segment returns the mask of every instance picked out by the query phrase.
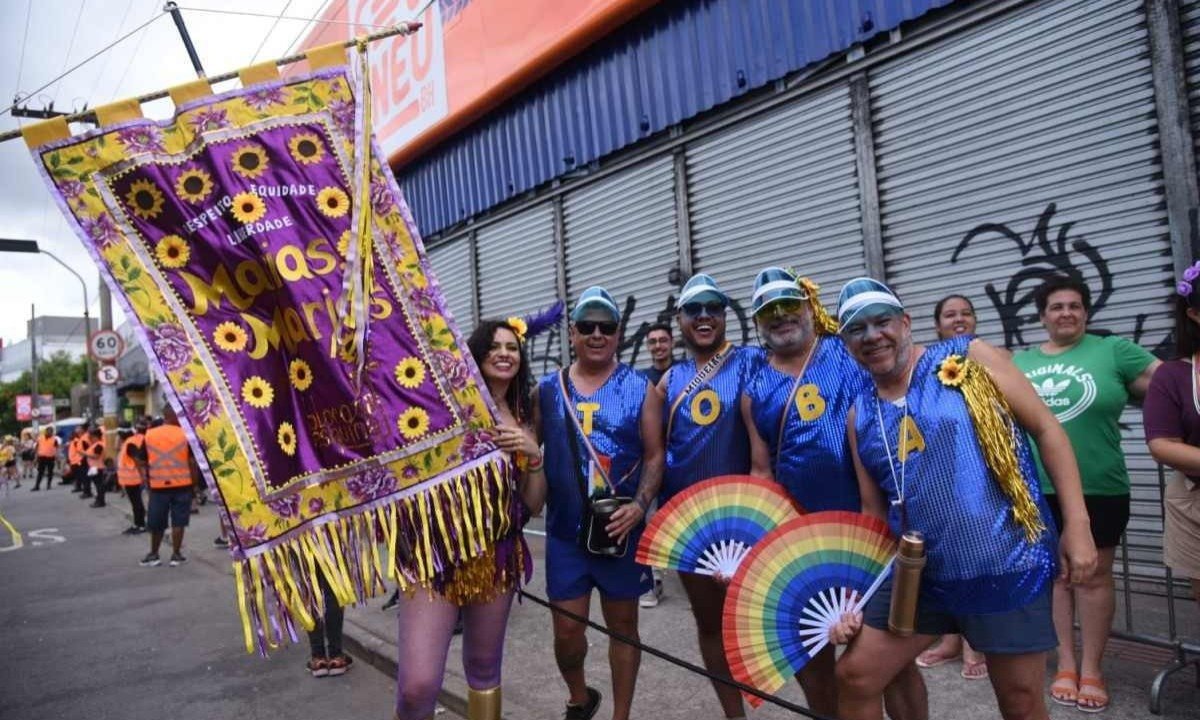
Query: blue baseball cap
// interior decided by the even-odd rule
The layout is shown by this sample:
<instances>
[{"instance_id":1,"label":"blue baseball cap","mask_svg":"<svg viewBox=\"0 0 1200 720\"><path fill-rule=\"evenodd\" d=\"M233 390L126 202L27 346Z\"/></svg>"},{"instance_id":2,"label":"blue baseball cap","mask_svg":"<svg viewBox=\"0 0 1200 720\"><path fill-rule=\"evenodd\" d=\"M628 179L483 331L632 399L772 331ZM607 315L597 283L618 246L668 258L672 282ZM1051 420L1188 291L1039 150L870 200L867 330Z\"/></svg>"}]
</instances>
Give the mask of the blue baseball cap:
<instances>
[{"instance_id":1,"label":"blue baseball cap","mask_svg":"<svg viewBox=\"0 0 1200 720\"><path fill-rule=\"evenodd\" d=\"M699 273L692 276L684 285L676 305L680 307L691 302L702 302L706 300L714 300L722 303L727 306L729 302L729 298L720 288L714 278L704 273Z\"/></svg>"},{"instance_id":2,"label":"blue baseball cap","mask_svg":"<svg viewBox=\"0 0 1200 720\"><path fill-rule=\"evenodd\" d=\"M756 315L766 307L776 302L787 300L805 301L809 297L800 286L793 274L780 267L768 267L758 273L755 279L752 300L752 314Z\"/></svg>"},{"instance_id":3,"label":"blue baseball cap","mask_svg":"<svg viewBox=\"0 0 1200 720\"><path fill-rule=\"evenodd\" d=\"M570 315L572 321L579 321L588 310L593 308L603 310L610 314L613 322L620 322L620 312L615 300L607 290L599 286L591 286L584 290L579 297Z\"/></svg>"},{"instance_id":4,"label":"blue baseball cap","mask_svg":"<svg viewBox=\"0 0 1200 720\"><path fill-rule=\"evenodd\" d=\"M897 295L884 283L869 277L860 277L848 281L839 292L838 303L838 318L840 326L845 327L857 317L867 317L884 314L904 313L904 307Z\"/></svg>"}]
</instances>

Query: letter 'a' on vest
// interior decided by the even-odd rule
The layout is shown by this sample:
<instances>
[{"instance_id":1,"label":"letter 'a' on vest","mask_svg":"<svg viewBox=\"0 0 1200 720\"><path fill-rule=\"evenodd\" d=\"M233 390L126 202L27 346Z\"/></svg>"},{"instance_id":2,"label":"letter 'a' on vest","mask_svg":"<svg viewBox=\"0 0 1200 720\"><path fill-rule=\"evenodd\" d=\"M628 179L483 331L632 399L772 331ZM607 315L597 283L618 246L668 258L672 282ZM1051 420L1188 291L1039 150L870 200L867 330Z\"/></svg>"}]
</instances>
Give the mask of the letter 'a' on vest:
<instances>
[{"instance_id":1,"label":"letter 'a' on vest","mask_svg":"<svg viewBox=\"0 0 1200 720\"><path fill-rule=\"evenodd\" d=\"M190 486L192 482L188 459L188 445L185 433L177 426L163 425L147 431L144 442L147 451L149 470L149 482L151 489L170 489Z\"/></svg>"},{"instance_id":2,"label":"letter 'a' on vest","mask_svg":"<svg viewBox=\"0 0 1200 720\"><path fill-rule=\"evenodd\" d=\"M144 444L145 438L143 434L137 434L127 438L120 448L117 462L118 484L123 487L135 487L142 484L142 478L138 470L136 460L129 455L130 447L140 447Z\"/></svg>"}]
</instances>

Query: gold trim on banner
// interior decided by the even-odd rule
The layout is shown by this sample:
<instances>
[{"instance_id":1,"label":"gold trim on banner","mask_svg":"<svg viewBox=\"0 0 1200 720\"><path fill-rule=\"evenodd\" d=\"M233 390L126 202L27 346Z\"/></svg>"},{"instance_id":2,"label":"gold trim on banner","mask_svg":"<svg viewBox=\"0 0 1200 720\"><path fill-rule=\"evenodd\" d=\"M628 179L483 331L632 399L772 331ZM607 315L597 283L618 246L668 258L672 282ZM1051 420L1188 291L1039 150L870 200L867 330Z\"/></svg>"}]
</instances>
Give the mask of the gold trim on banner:
<instances>
[{"instance_id":1,"label":"gold trim on banner","mask_svg":"<svg viewBox=\"0 0 1200 720\"><path fill-rule=\"evenodd\" d=\"M339 66L348 64L346 49L350 44L343 42L336 42L314 48L305 53L310 69L314 71L330 67Z\"/></svg>"},{"instance_id":2,"label":"gold trim on banner","mask_svg":"<svg viewBox=\"0 0 1200 720\"><path fill-rule=\"evenodd\" d=\"M275 649L286 641L285 632L297 623L308 631L323 613L325 600L319 584L323 575L339 605L356 604L386 592L385 578L392 578L401 590L410 595L421 588L442 593L453 602L480 602L492 599L507 586L518 584L524 573L523 555L519 549L515 567L499 568L494 544L513 530L507 510L515 500L507 477L509 472L505 460L496 458L419 493L311 527L261 553L233 562L246 651ZM436 587L437 578L448 570L451 579L442 587ZM381 540L388 555L385 568L378 545Z\"/></svg>"},{"instance_id":3,"label":"gold trim on banner","mask_svg":"<svg viewBox=\"0 0 1200 720\"><path fill-rule=\"evenodd\" d=\"M136 98L130 98L94 108L100 127L105 127L126 121L144 118L140 104Z\"/></svg>"},{"instance_id":4,"label":"gold trim on banner","mask_svg":"<svg viewBox=\"0 0 1200 720\"><path fill-rule=\"evenodd\" d=\"M213 93L211 85L208 79L202 78L191 82L175 86L168 89L168 93L174 104L178 107L188 102L208 96Z\"/></svg>"},{"instance_id":5,"label":"gold trim on banner","mask_svg":"<svg viewBox=\"0 0 1200 720\"><path fill-rule=\"evenodd\" d=\"M32 149L53 141L69 137L70 131L66 119L61 116L53 119L22 127L20 131L28 147Z\"/></svg>"},{"instance_id":6,"label":"gold trim on banner","mask_svg":"<svg viewBox=\"0 0 1200 720\"><path fill-rule=\"evenodd\" d=\"M243 87L245 87L256 84L278 80L281 76L277 65L274 60L245 67L237 71L239 79Z\"/></svg>"}]
</instances>

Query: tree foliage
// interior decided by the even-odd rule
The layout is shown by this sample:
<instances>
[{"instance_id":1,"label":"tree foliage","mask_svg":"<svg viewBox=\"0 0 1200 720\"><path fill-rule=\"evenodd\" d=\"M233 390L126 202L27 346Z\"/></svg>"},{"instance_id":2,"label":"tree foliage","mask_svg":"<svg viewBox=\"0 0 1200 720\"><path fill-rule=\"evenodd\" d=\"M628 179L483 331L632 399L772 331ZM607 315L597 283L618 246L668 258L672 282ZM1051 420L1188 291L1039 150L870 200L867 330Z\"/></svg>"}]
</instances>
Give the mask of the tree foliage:
<instances>
[{"instance_id":1,"label":"tree foliage","mask_svg":"<svg viewBox=\"0 0 1200 720\"><path fill-rule=\"evenodd\" d=\"M70 390L73 386L87 381L85 364L82 359L74 359L64 351L58 351L51 358L38 362L38 394L51 395L56 398L70 398ZM0 383L0 435L11 434L15 436L26 423L16 421L15 397L19 395L32 394L32 372L26 371L16 380L6 383Z\"/></svg>"}]
</instances>

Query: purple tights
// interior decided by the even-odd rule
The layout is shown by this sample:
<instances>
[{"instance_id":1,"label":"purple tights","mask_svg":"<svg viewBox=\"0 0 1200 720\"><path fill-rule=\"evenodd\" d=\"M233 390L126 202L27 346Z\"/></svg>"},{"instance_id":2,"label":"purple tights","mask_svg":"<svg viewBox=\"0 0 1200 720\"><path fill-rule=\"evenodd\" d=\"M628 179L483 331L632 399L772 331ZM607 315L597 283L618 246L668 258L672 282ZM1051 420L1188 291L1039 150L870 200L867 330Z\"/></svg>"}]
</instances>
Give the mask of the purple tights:
<instances>
[{"instance_id":1,"label":"purple tights","mask_svg":"<svg viewBox=\"0 0 1200 720\"><path fill-rule=\"evenodd\" d=\"M399 602L398 634L397 713L399 720L426 720L433 717L438 693L441 689L449 646L460 608L439 595L430 596L425 590L417 590L413 597L401 596ZM469 688L484 690L499 686L501 679L501 665L506 625L514 593L510 589L490 602L463 606L463 665Z\"/></svg>"}]
</instances>

